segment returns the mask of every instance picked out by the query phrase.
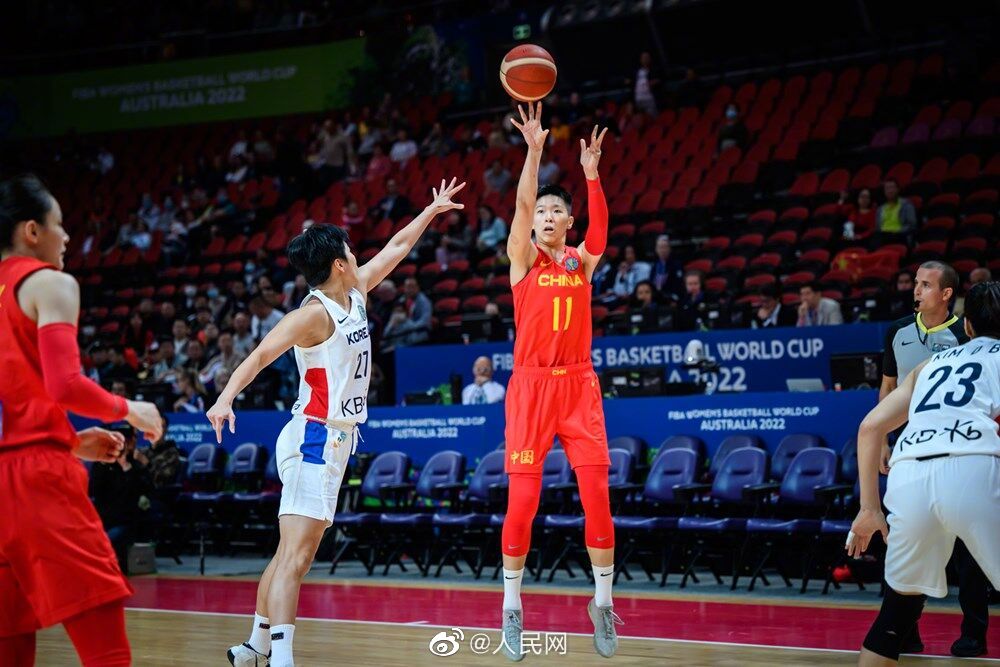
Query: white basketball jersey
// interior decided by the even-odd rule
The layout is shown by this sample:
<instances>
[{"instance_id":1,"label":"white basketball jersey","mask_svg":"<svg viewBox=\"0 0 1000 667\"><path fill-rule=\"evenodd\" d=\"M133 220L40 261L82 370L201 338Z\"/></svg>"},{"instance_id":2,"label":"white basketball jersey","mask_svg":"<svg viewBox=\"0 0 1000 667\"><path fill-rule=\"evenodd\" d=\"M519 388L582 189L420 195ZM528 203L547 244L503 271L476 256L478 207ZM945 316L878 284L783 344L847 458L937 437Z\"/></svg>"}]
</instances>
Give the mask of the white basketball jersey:
<instances>
[{"instance_id":1,"label":"white basketball jersey","mask_svg":"<svg viewBox=\"0 0 1000 667\"><path fill-rule=\"evenodd\" d=\"M367 420L367 403L372 360L371 349L364 295L357 288L349 291L350 311L346 311L339 305L317 290L312 290L302 304L314 297L324 306L335 325L335 333L324 342L309 348L294 347L294 353L300 376L300 386L298 398L292 409L292 414L302 415L327 422L357 424Z\"/></svg>"},{"instance_id":2,"label":"white basketball jersey","mask_svg":"<svg viewBox=\"0 0 1000 667\"><path fill-rule=\"evenodd\" d=\"M1000 440L996 419L1000 412L1000 341L987 337L978 337L960 346L936 353L921 371L917 379L909 410L909 422L895 445L890 463L911 459L944 454L957 455L980 454L1000 456Z\"/></svg>"}]
</instances>

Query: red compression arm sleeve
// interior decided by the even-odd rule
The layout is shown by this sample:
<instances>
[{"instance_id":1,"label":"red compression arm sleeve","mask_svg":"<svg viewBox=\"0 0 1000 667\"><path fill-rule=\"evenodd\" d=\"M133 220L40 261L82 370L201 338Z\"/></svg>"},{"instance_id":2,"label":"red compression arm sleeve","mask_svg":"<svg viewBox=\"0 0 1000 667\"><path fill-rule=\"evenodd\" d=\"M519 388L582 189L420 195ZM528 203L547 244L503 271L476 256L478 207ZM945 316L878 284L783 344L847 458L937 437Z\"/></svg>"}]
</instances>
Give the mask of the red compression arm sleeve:
<instances>
[{"instance_id":1,"label":"red compression arm sleeve","mask_svg":"<svg viewBox=\"0 0 1000 667\"><path fill-rule=\"evenodd\" d=\"M81 374L80 356L76 338L77 327L68 323L52 323L38 329L38 343L44 381L46 390L51 397L66 409L82 416L109 422L123 419L129 411L125 399L110 393L88 378Z\"/></svg>"},{"instance_id":2,"label":"red compression arm sleeve","mask_svg":"<svg viewBox=\"0 0 1000 667\"><path fill-rule=\"evenodd\" d=\"M584 243L588 253L596 256L604 253L607 245L608 231L608 212L607 203L599 178L592 180L587 179L588 199L588 209L589 221Z\"/></svg>"}]
</instances>

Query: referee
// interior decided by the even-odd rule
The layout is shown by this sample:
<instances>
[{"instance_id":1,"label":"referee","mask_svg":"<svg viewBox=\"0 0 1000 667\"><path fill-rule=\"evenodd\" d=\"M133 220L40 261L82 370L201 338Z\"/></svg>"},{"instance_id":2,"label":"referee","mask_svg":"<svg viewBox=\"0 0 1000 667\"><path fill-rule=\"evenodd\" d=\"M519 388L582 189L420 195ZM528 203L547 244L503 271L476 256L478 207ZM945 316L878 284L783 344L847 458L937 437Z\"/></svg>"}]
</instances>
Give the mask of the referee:
<instances>
[{"instance_id":1,"label":"referee","mask_svg":"<svg viewBox=\"0 0 1000 667\"><path fill-rule=\"evenodd\" d=\"M913 314L895 321L887 332L883 362L883 377L878 400L883 400L915 367L938 352L968 342L962 319L952 314L951 308L959 283L958 273L950 265L937 261L928 261L921 265L916 274L914 288ZM959 577L959 599L963 614L960 637L951 647L952 654L961 657L974 657L986 653L986 634L988 622L988 585L984 574L961 540L956 540L954 554ZM919 632L919 626L915 626L912 634L903 643L903 653L918 653L924 651ZM889 474L890 447L885 443L880 460L880 470L883 475Z\"/></svg>"}]
</instances>

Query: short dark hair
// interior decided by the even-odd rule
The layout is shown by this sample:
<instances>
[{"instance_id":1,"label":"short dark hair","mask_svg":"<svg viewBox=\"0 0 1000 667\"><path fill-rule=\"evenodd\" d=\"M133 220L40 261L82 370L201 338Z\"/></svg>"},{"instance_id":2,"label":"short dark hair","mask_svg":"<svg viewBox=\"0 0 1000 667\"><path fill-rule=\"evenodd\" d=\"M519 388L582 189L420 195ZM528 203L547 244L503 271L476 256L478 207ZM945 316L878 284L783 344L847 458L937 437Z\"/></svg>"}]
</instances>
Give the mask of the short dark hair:
<instances>
[{"instance_id":1,"label":"short dark hair","mask_svg":"<svg viewBox=\"0 0 1000 667\"><path fill-rule=\"evenodd\" d=\"M1000 281L986 281L973 286L965 297L965 317L969 322L976 336L985 336L1000 339Z\"/></svg>"},{"instance_id":2,"label":"short dark hair","mask_svg":"<svg viewBox=\"0 0 1000 667\"><path fill-rule=\"evenodd\" d=\"M546 184L537 189L536 200L546 196L554 196L563 200L566 205L568 212L572 213L572 195L564 188L556 184Z\"/></svg>"},{"instance_id":3,"label":"short dark hair","mask_svg":"<svg viewBox=\"0 0 1000 667\"><path fill-rule=\"evenodd\" d=\"M16 176L8 180L0 182L0 250L6 250L13 246L13 236L15 228L20 223L33 219L43 225L46 214L52 209L54 198L41 180L31 173Z\"/></svg>"},{"instance_id":4,"label":"short dark hair","mask_svg":"<svg viewBox=\"0 0 1000 667\"><path fill-rule=\"evenodd\" d=\"M349 237L345 229L334 225L318 224L312 226L297 236L287 245L287 257L295 270L302 274L311 287L316 287L329 279L332 265L336 259L346 260Z\"/></svg>"},{"instance_id":5,"label":"short dark hair","mask_svg":"<svg viewBox=\"0 0 1000 667\"><path fill-rule=\"evenodd\" d=\"M804 288L808 288L817 293L822 293L822 285L820 281L816 280L812 280L804 283L800 285L799 290Z\"/></svg>"},{"instance_id":6,"label":"short dark hair","mask_svg":"<svg viewBox=\"0 0 1000 667\"><path fill-rule=\"evenodd\" d=\"M758 291L759 296L772 298L776 300L779 299L780 293L777 284L773 283L765 284L760 287Z\"/></svg>"},{"instance_id":7,"label":"short dark hair","mask_svg":"<svg viewBox=\"0 0 1000 667\"><path fill-rule=\"evenodd\" d=\"M888 183L892 183L898 187L899 185L899 181L894 177L887 177L889 178L885 178L883 182L883 186Z\"/></svg>"},{"instance_id":8,"label":"short dark hair","mask_svg":"<svg viewBox=\"0 0 1000 667\"><path fill-rule=\"evenodd\" d=\"M959 275L951 265L941 261L932 260L921 263L920 268L931 270L940 270L941 274L939 287L942 289L950 288L954 291L950 300L955 300L960 283Z\"/></svg>"}]
</instances>

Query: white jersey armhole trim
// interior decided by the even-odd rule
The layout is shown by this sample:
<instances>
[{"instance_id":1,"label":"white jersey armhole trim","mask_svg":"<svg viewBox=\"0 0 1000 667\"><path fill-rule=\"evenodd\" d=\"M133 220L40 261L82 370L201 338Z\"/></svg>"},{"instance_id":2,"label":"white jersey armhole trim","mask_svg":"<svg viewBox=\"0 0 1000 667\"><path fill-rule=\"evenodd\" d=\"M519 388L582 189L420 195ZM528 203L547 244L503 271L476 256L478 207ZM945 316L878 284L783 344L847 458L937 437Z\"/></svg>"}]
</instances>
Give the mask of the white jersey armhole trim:
<instances>
[{"instance_id":1,"label":"white jersey armhole trim","mask_svg":"<svg viewBox=\"0 0 1000 667\"><path fill-rule=\"evenodd\" d=\"M323 341L313 346L307 347L303 347L295 344L292 348L305 352L316 350L326 345L338 337L340 331L335 319L331 314L321 299L311 292L301 303L300 307L305 306L313 298L322 305L334 329L333 334Z\"/></svg>"}]
</instances>

